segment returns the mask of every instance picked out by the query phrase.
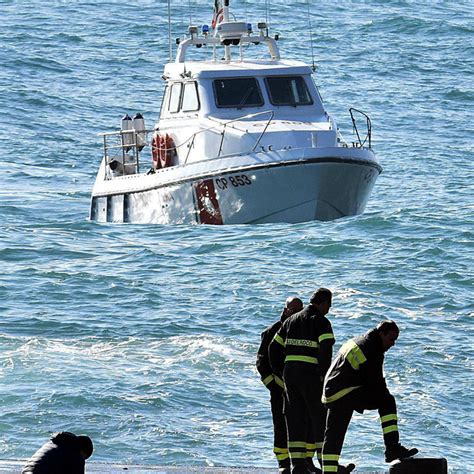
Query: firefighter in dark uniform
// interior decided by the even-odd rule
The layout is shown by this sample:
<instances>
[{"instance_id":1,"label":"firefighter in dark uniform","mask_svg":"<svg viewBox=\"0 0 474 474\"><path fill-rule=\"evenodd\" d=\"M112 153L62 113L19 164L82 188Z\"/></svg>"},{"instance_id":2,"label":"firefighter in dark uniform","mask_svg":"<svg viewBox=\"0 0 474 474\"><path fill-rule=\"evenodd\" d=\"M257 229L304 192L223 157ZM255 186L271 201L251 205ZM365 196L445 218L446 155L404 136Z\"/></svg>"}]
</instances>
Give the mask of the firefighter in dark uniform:
<instances>
[{"instance_id":1,"label":"firefighter in dark uniform","mask_svg":"<svg viewBox=\"0 0 474 474\"><path fill-rule=\"evenodd\" d=\"M325 316L331 307L332 297L331 291L325 288L321 288L312 295L308 306L285 321L270 345L269 352L271 365L274 373L283 378L285 386L285 414L288 432L288 448L292 466L291 473L296 474L322 471L314 467L312 459L316 450L320 459L325 423L326 410L320 401L322 393L322 380L330 364L335 339L330 322Z\"/></svg>"},{"instance_id":2,"label":"firefighter in dark uniform","mask_svg":"<svg viewBox=\"0 0 474 474\"><path fill-rule=\"evenodd\" d=\"M394 345L399 333L399 329L394 321L383 321L376 328L369 331L363 336L350 340L343 344L327 373L325 378L322 399L328 409L327 422L322 456L323 460L323 473L331 473L338 472L338 462L347 429L354 410L362 414L364 410L378 409L385 446L385 460L388 462L412 456L418 452L417 448L407 449L399 443L396 402L387 388L383 373L384 353Z\"/></svg>"},{"instance_id":3,"label":"firefighter in dark uniform","mask_svg":"<svg viewBox=\"0 0 474 474\"><path fill-rule=\"evenodd\" d=\"M268 327L261 335L261 343L258 351L256 365L258 371L265 386L269 389L274 433L274 446L273 450L278 462L279 467L281 472L289 471L290 465L287 443L287 433L286 424L283 412L284 398L284 385L282 379L272 372L268 354L268 349L271 342L284 321L293 314L303 309L303 304L300 298L294 297L289 297L287 299L279 321Z\"/></svg>"}]
</instances>

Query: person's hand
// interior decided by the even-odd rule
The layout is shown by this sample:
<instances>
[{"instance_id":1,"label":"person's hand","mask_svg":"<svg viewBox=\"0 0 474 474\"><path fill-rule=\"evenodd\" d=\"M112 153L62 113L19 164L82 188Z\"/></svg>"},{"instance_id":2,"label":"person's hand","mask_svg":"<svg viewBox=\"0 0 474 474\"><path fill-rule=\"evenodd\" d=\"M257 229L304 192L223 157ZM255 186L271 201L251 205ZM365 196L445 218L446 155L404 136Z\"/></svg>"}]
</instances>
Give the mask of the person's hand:
<instances>
[{"instance_id":1,"label":"person's hand","mask_svg":"<svg viewBox=\"0 0 474 474\"><path fill-rule=\"evenodd\" d=\"M284 384L282 380L279 376L275 375L272 381L267 385L267 388L271 391L283 392L284 390Z\"/></svg>"}]
</instances>

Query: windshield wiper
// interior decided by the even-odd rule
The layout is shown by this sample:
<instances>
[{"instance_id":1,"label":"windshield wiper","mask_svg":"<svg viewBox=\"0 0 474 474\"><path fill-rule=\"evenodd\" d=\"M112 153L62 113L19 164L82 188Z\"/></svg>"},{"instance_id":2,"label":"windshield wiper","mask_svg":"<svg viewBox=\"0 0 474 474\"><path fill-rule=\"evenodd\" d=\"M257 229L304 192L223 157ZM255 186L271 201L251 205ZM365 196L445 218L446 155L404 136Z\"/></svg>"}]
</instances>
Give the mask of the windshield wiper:
<instances>
[{"instance_id":1,"label":"windshield wiper","mask_svg":"<svg viewBox=\"0 0 474 474\"><path fill-rule=\"evenodd\" d=\"M250 87L242 99L237 107L237 109L241 109L246 103L250 96L254 91L255 90L254 87Z\"/></svg>"}]
</instances>

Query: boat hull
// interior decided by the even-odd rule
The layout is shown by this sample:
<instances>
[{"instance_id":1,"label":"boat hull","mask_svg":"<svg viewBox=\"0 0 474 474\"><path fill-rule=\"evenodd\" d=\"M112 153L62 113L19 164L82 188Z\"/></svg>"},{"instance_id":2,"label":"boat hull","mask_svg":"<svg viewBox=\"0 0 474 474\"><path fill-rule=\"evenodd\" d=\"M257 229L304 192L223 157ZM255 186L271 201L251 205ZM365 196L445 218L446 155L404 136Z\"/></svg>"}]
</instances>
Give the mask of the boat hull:
<instances>
[{"instance_id":1,"label":"boat hull","mask_svg":"<svg viewBox=\"0 0 474 474\"><path fill-rule=\"evenodd\" d=\"M102 222L156 223L161 224L253 224L282 222L295 223L316 220L326 221L363 213L375 182L381 170L370 150L352 150L352 153L335 153L331 156L309 156L297 159L281 156L276 161L255 159L225 168L202 168L193 175L170 178L127 177L120 186L112 186L109 181L105 187L97 182L92 196L90 218Z\"/></svg>"}]
</instances>

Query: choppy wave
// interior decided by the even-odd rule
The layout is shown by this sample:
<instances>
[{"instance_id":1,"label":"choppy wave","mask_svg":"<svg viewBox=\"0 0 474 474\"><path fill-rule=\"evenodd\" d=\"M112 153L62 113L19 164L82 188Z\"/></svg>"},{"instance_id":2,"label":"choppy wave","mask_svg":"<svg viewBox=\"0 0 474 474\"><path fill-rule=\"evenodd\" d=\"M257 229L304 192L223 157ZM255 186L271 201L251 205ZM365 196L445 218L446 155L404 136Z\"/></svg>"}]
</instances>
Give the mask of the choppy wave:
<instances>
[{"instance_id":1,"label":"choppy wave","mask_svg":"<svg viewBox=\"0 0 474 474\"><path fill-rule=\"evenodd\" d=\"M382 1L311 5L316 74L315 80L344 134L350 136L349 106L367 111L373 120L374 146L384 168L364 215L327 223L225 227L105 225L87 222L89 197L101 154L100 132L113 130L124 113L143 112L149 126L157 119L163 86L160 69L168 58L167 23L155 2L37 2L3 2L0 59L1 140L0 239L0 371L3 388L0 395L0 457L27 458L52 431L63 429L91 434L96 447L94 458L99 461L163 464L273 466L271 422L267 394L253 367L261 331L276 319L287 296L294 293L306 300L315 288L324 285L336 293L331 316L338 346L347 338L362 333L382 319L395 318L402 328L400 340L387 357L387 379L399 402L403 442L420 447L424 456L446 456L455 472L467 472L474 459L467 450L474 403L469 384L473 368L472 328L473 302L473 161L471 107L473 10L469 3ZM311 62L306 3L273 1L268 16L273 31L281 33L280 46L286 56ZM382 469L383 449L375 415L355 416L342 454L363 469ZM235 1L248 21L265 20L264 4ZM174 4L173 37L181 35L189 21L190 10ZM191 2L191 16L194 23L210 22L212 7Z\"/></svg>"}]
</instances>

